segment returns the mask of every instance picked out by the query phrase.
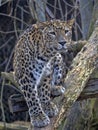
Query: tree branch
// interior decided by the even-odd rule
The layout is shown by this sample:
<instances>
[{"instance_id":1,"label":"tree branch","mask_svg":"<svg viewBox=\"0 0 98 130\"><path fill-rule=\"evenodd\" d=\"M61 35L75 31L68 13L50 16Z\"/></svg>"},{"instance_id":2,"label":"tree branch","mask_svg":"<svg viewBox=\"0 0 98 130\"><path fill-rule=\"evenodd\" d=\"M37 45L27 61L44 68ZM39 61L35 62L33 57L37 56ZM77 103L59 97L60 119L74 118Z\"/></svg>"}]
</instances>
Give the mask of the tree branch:
<instances>
[{"instance_id":1,"label":"tree branch","mask_svg":"<svg viewBox=\"0 0 98 130\"><path fill-rule=\"evenodd\" d=\"M67 88L62 99L62 103L61 106L62 106L59 114L57 118L56 119L54 126L54 130L58 130L60 126L61 125L63 120L66 119L69 113L69 111L73 104L78 98L83 90L87 83L94 71L97 67L98 63L98 22L96 22L96 27L92 35L87 43L77 55L74 59L73 61L72 68L68 73L65 79L65 85Z\"/></svg>"}]
</instances>

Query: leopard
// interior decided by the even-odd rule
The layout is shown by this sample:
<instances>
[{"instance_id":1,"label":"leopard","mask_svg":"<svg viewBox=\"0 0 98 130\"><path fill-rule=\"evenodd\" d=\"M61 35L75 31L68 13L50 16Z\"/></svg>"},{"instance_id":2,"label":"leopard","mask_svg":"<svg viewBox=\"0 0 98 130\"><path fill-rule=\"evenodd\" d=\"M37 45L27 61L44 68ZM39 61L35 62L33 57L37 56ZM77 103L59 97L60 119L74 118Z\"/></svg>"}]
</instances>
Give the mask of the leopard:
<instances>
[{"instance_id":1,"label":"leopard","mask_svg":"<svg viewBox=\"0 0 98 130\"><path fill-rule=\"evenodd\" d=\"M14 58L13 62L14 76L15 80L18 84L21 91L26 101L28 108L31 124L35 127L43 127L47 126L50 122L50 118L55 116L59 113L57 106L52 100L52 96L58 96L62 95L65 91L65 89L63 86L64 81L64 77L66 74L66 69L62 54L67 52L67 48L66 44L70 44L72 40L72 28L74 21L73 19L65 21L59 20L53 20L42 22L37 23L30 26L20 35L16 45L15 44Z\"/></svg>"}]
</instances>

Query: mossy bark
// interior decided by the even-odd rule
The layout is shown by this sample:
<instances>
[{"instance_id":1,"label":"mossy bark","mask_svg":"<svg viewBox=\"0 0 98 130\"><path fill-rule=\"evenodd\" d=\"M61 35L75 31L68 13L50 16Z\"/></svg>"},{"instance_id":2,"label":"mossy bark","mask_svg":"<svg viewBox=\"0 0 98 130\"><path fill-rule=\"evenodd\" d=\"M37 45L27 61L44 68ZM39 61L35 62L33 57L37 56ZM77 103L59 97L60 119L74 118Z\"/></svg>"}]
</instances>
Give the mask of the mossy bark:
<instances>
[{"instance_id":1,"label":"mossy bark","mask_svg":"<svg viewBox=\"0 0 98 130\"><path fill-rule=\"evenodd\" d=\"M68 116L70 110L72 106L79 96L83 90L90 77L93 73L95 69L96 67L97 69L98 59L98 24L97 22L96 27L93 33L88 42L82 49L74 59L72 66L72 70L69 71L66 78L65 79L65 84L67 87L67 89L65 93L63 98L62 99L62 103L60 113L56 120L54 127L55 130L59 130L59 126L61 125L63 120L65 120Z\"/></svg>"}]
</instances>

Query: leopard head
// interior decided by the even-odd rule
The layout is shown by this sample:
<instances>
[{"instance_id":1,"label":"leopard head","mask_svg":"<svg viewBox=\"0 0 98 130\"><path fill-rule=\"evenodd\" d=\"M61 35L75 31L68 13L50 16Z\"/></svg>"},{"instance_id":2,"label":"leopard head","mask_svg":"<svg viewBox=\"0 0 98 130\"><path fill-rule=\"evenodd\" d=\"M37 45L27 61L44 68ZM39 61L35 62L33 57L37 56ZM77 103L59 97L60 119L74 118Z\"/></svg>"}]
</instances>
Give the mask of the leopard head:
<instances>
[{"instance_id":1,"label":"leopard head","mask_svg":"<svg viewBox=\"0 0 98 130\"><path fill-rule=\"evenodd\" d=\"M64 52L67 48L66 49L66 44L67 44L71 43L72 35L72 28L74 21L74 19L66 21L56 20L52 20L48 22L43 23L44 25L44 27L42 31L43 33L43 37L45 44L45 45L47 48L51 48L55 49L59 51L63 51L64 49Z\"/></svg>"}]
</instances>

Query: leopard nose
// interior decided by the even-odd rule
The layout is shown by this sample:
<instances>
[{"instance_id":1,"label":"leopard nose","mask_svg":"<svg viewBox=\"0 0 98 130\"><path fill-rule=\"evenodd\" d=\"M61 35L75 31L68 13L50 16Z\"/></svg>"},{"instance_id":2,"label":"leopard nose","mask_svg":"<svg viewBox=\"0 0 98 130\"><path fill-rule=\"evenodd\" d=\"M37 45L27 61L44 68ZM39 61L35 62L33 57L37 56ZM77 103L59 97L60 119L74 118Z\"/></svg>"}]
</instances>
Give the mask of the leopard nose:
<instances>
[{"instance_id":1,"label":"leopard nose","mask_svg":"<svg viewBox=\"0 0 98 130\"><path fill-rule=\"evenodd\" d=\"M58 43L61 44L63 47L66 43L66 41L63 41Z\"/></svg>"}]
</instances>

